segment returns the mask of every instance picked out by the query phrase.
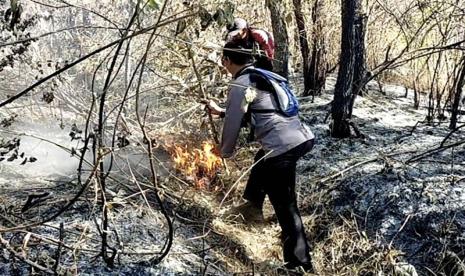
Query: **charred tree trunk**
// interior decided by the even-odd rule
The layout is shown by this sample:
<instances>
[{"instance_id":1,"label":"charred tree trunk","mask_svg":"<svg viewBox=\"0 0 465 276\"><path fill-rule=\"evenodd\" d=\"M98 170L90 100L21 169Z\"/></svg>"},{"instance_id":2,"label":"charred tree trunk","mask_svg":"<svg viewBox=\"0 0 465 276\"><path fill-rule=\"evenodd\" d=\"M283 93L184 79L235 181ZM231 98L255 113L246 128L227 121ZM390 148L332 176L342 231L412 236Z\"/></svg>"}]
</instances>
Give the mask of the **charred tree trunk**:
<instances>
[{"instance_id":1,"label":"charred tree trunk","mask_svg":"<svg viewBox=\"0 0 465 276\"><path fill-rule=\"evenodd\" d=\"M366 80L368 73L365 58L366 49L365 48L365 43L366 25L367 19L366 15L357 14L355 20L354 32L355 40L354 42L357 43L354 46L355 50L354 67L354 77L352 87L352 96L349 111L349 118L353 117L352 116L353 106L357 95L362 95L365 88Z\"/></svg>"},{"instance_id":2,"label":"charred tree trunk","mask_svg":"<svg viewBox=\"0 0 465 276\"><path fill-rule=\"evenodd\" d=\"M417 78L416 78L413 83L414 95L414 107L417 111L419 109L420 101L420 91L418 89L417 82Z\"/></svg>"},{"instance_id":3,"label":"charred tree trunk","mask_svg":"<svg viewBox=\"0 0 465 276\"><path fill-rule=\"evenodd\" d=\"M304 87L304 91L303 96L309 96L310 86L309 82L310 82L309 68L310 49L309 49L307 33L305 25L305 20L302 11L302 5L301 0L293 0L294 10L299 37L300 46L303 62L303 67Z\"/></svg>"},{"instance_id":4,"label":"charred tree trunk","mask_svg":"<svg viewBox=\"0 0 465 276\"><path fill-rule=\"evenodd\" d=\"M455 82L454 89L454 100L452 106L452 108L451 119L449 127L451 129L455 129L457 125L457 119L461 100L463 91L463 87L465 84L465 57L463 57L461 63L461 67L459 71L458 78Z\"/></svg>"},{"instance_id":5,"label":"charred tree trunk","mask_svg":"<svg viewBox=\"0 0 465 276\"><path fill-rule=\"evenodd\" d=\"M271 14L271 21L272 25L273 33L275 40L276 47L275 52L275 59L273 62L273 67L275 72L281 75L286 78L288 78L288 63L289 57L288 40L289 42L287 30L284 18L285 18L285 7L280 0L266 0L266 4Z\"/></svg>"},{"instance_id":6,"label":"charred tree trunk","mask_svg":"<svg viewBox=\"0 0 465 276\"><path fill-rule=\"evenodd\" d=\"M311 55L308 41L307 32L305 26L305 21L302 12L302 5L301 0L293 0L295 14L299 36L300 45L303 61L304 89L303 96L314 96L320 94L323 87L326 76L325 49L321 20L318 19L321 12L321 0L315 0L312 10L312 42L313 40Z\"/></svg>"},{"instance_id":7,"label":"charred tree trunk","mask_svg":"<svg viewBox=\"0 0 465 276\"><path fill-rule=\"evenodd\" d=\"M356 61L357 39L355 32L357 19L361 13L361 0L342 0L342 27L341 48L338 77L336 83L332 108L332 118L333 120L331 130L332 136L338 138L346 138L351 136L349 117L352 111L351 101L353 93L353 88L354 79L359 78L354 76L355 72Z\"/></svg>"},{"instance_id":8,"label":"charred tree trunk","mask_svg":"<svg viewBox=\"0 0 465 276\"><path fill-rule=\"evenodd\" d=\"M427 124L431 124L433 123L436 110L435 106L437 103L438 98L439 100L438 89L438 79L439 69L442 58L442 52L440 52L438 57L434 70L430 86L429 96L428 107L428 114L425 120L429 123Z\"/></svg>"},{"instance_id":9,"label":"charred tree trunk","mask_svg":"<svg viewBox=\"0 0 465 276\"><path fill-rule=\"evenodd\" d=\"M381 83L382 74L380 74L375 80L378 86L379 91L382 95L386 95L386 94L383 88L382 81Z\"/></svg>"},{"instance_id":10,"label":"charred tree trunk","mask_svg":"<svg viewBox=\"0 0 465 276\"><path fill-rule=\"evenodd\" d=\"M327 70L326 60L325 45L323 33L323 25L320 17L322 10L322 1L318 0L315 0L314 5L312 11L312 25L313 30L312 32L313 42L309 65L309 86L312 96L318 95L320 94L325 82Z\"/></svg>"}]
</instances>

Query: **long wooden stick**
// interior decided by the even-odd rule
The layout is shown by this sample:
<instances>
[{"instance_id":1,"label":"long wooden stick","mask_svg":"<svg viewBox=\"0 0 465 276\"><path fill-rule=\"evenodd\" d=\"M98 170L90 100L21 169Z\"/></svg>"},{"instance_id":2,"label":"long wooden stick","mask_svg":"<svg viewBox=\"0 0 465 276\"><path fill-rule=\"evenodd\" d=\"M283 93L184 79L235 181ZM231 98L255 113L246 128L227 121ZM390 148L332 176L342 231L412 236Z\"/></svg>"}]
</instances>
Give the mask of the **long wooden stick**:
<instances>
[{"instance_id":1,"label":"long wooden stick","mask_svg":"<svg viewBox=\"0 0 465 276\"><path fill-rule=\"evenodd\" d=\"M200 95L199 95L201 99L207 99L207 94L203 87L202 83L202 79L196 66L193 54L192 49L189 45L188 48L189 53L188 54L190 59L192 63L192 66L198 82L199 87ZM216 144L220 144L219 143L218 133L214 124L213 118L211 114L212 113L207 112L208 117L210 126L212 131L212 136Z\"/></svg>"},{"instance_id":2,"label":"long wooden stick","mask_svg":"<svg viewBox=\"0 0 465 276\"><path fill-rule=\"evenodd\" d=\"M202 84L202 80L196 65L195 62L191 46L188 46L188 51L189 51L188 55L191 60L194 72L196 76L199 86L200 93L200 97L203 99L207 99L207 94L204 89ZM212 135L213 139L217 145L220 144L219 138L219 135L214 124L213 118L211 113L207 111L207 114L209 121L210 126L212 131ZM225 170L227 174L229 174L229 170L226 162L224 158L222 158L222 163Z\"/></svg>"}]
</instances>

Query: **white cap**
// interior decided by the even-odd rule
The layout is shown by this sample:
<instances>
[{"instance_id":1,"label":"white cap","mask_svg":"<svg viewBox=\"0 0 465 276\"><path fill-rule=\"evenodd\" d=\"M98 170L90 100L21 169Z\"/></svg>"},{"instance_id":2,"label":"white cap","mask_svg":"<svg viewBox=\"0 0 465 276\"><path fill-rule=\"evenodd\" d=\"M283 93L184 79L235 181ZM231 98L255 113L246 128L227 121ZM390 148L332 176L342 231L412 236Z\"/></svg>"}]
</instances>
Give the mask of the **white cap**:
<instances>
[{"instance_id":1,"label":"white cap","mask_svg":"<svg viewBox=\"0 0 465 276\"><path fill-rule=\"evenodd\" d=\"M229 32L233 31L243 29L248 27L247 21L245 19L241 18L235 18L232 24L230 24L227 28Z\"/></svg>"}]
</instances>

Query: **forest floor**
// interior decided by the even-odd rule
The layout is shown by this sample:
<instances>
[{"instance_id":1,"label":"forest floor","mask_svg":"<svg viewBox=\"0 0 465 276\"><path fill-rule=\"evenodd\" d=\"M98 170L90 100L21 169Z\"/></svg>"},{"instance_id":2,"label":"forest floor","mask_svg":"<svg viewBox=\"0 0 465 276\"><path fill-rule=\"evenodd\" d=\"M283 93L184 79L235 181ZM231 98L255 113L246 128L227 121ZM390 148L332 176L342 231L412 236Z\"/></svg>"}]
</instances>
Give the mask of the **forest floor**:
<instances>
[{"instance_id":1,"label":"forest floor","mask_svg":"<svg viewBox=\"0 0 465 276\"><path fill-rule=\"evenodd\" d=\"M414 109L411 97L405 98L403 87L385 85L382 93L374 89L356 101L353 118L364 137L340 140L329 137L327 117L333 93L330 84L322 96L301 99L302 118L316 134L316 144L313 150L299 161L297 185L298 201L310 244L316 275L451 275L465 272L465 142L464 128L449 136L448 121L425 124L426 108ZM110 205L111 244L118 247L118 257L114 268L107 268L99 256L100 238L96 225L101 225L101 209L96 187L90 187L74 206L57 218L40 226L1 233L0 275L20 275L40 271L19 260L25 258L39 266L52 269L58 258L57 274L157 275L280 275L279 268L283 265L280 241L280 230L269 202L265 206L266 223L251 225L232 220L223 214L240 199L254 151L254 146L243 146L233 161L228 162L230 174L223 172L217 176L217 189L199 189L173 169L169 154L161 149L155 150L158 159L159 183L168 213L174 220L174 240L169 255L158 264L153 262L163 247L168 232L166 220L157 206L148 177L147 161L139 146L131 145L120 150L107 192ZM0 162L0 221L3 228L42 220L65 205L80 188L76 183L77 160L70 153L46 141L52 141L68 149L78 147L77 142L69 139L69 128L60 129L57 122L34 121L29 118L17 117L12 125L1 129L5 140L22 134L18 155L25 154L10 162ZM32 195L44 195L29 207L26 203ZM21 163L29 157L37 158L36 162ZM11 249L19 254L15 258ZM327 83L335 83L332 77ZM64 231L59 231L62 222Z\"/></svg>"}]
</instances>

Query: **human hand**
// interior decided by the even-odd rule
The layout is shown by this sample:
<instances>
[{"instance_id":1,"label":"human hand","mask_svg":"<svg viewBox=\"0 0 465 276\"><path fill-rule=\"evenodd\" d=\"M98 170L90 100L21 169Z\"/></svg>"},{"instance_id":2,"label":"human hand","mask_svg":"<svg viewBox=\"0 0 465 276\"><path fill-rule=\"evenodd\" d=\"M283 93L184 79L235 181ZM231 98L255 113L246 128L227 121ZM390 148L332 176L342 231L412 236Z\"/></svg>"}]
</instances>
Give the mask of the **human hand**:
<instances>
[{"instance_id":1,"label":"human hand","mask_svg":"<svg viewBox=\"0 0 465 276\"><path fill-rule=\"evenodd\" d=\"M205 104L205 108L212 114L216 115L220 115L226 111L218 105L215 101L207 99L204 100L202 100L201 103Z\"/></svg>"}]
</instances>

